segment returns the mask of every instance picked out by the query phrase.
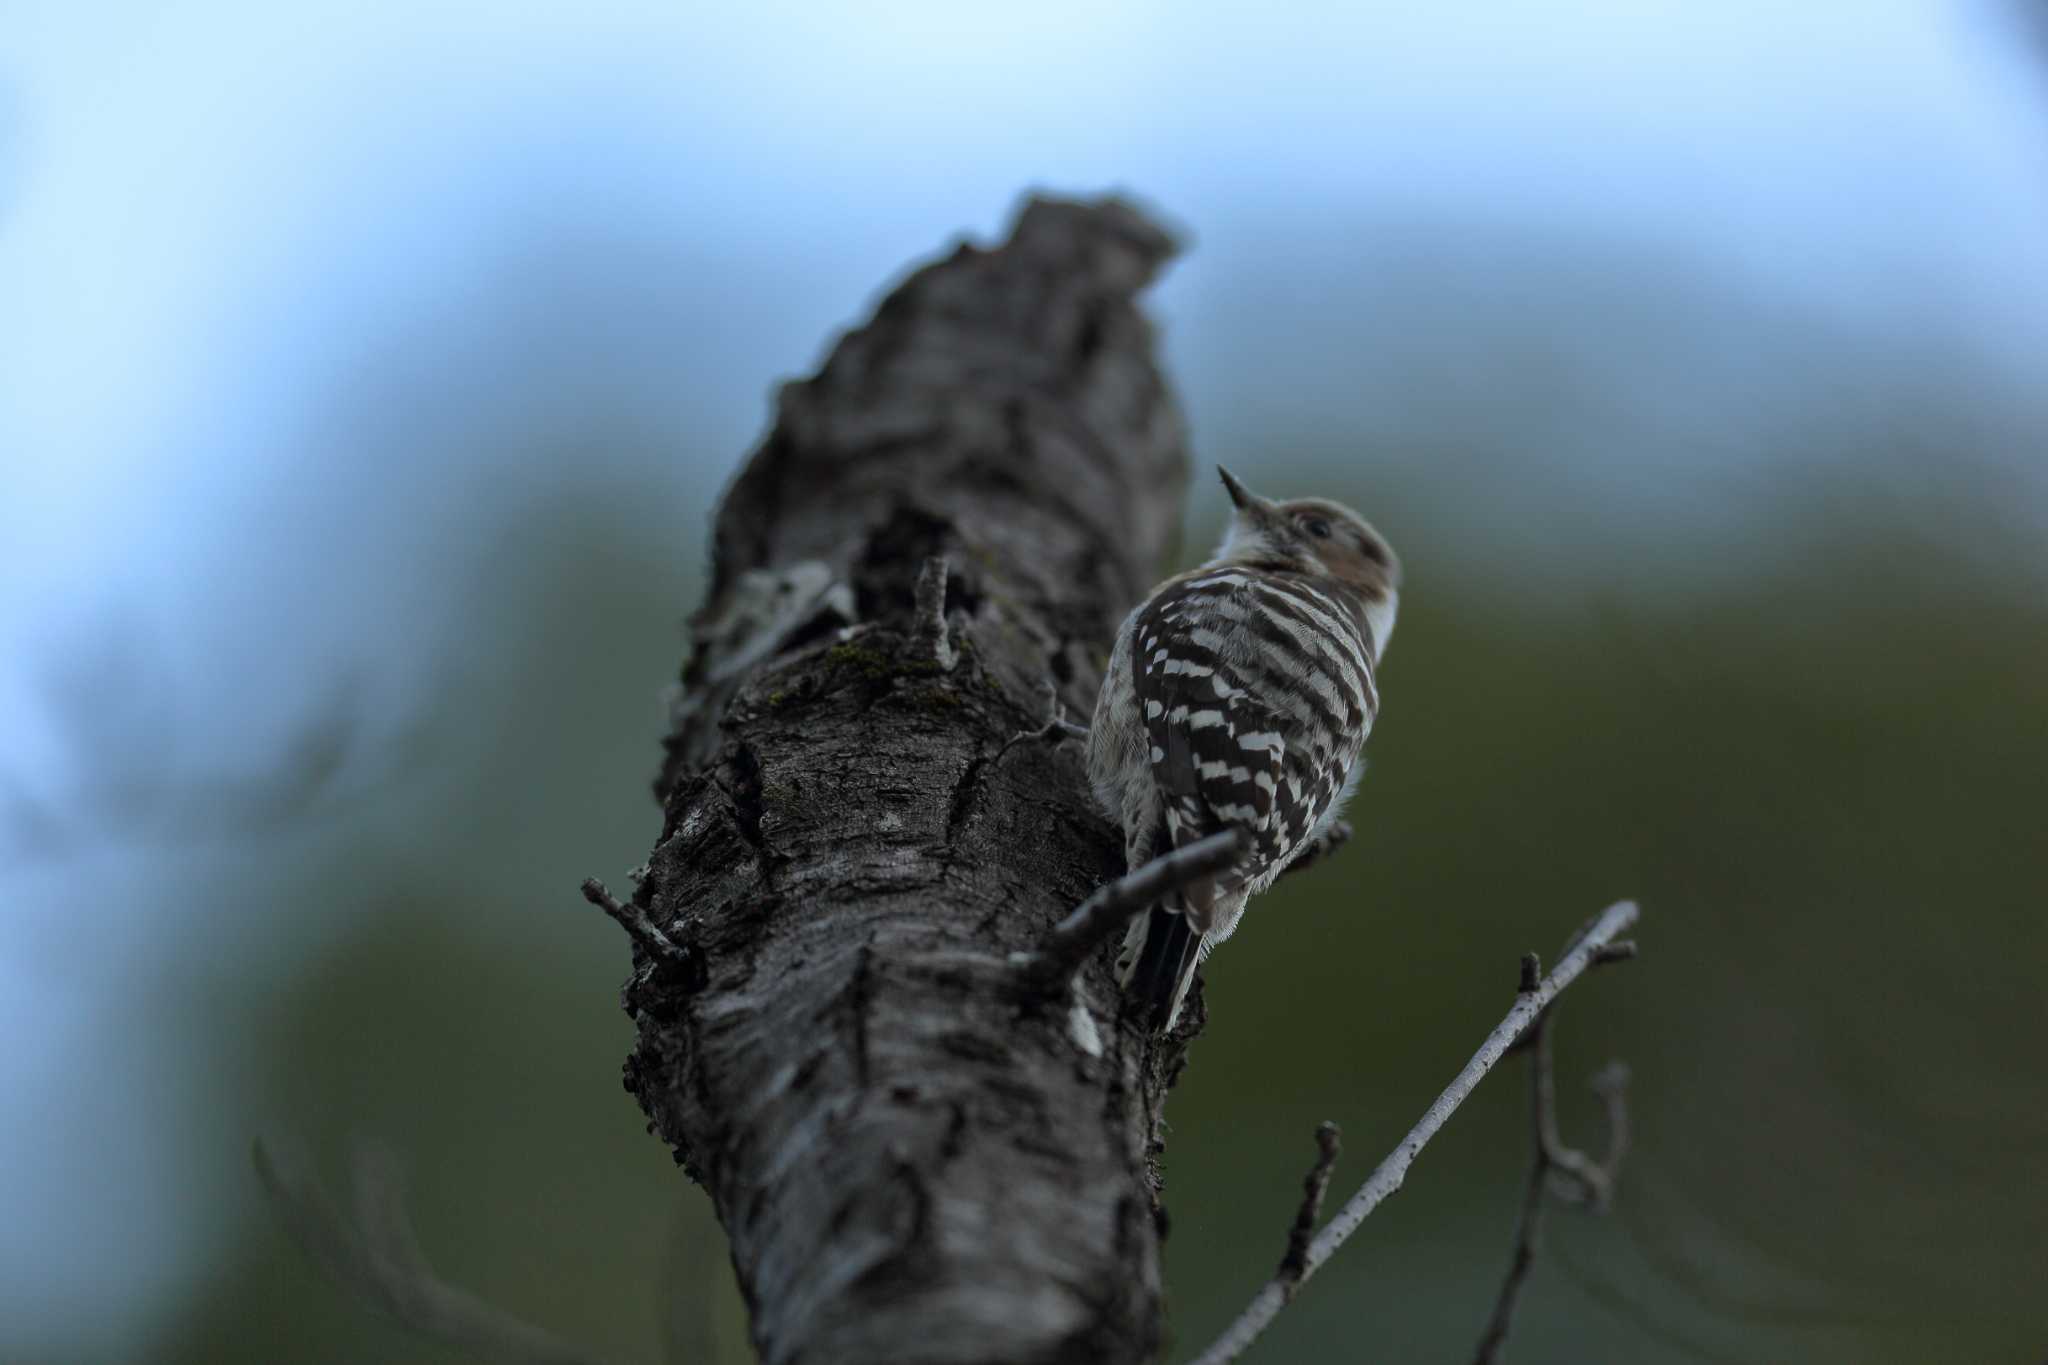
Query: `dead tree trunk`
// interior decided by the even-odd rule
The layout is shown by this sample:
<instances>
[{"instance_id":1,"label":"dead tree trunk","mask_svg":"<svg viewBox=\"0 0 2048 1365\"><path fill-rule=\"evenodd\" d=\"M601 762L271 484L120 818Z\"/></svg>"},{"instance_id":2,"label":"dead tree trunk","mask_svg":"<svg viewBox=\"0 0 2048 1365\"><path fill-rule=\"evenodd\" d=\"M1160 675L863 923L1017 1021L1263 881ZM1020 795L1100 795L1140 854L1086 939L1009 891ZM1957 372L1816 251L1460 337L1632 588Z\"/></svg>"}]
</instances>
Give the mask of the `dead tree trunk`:
<instances>
[{"instance_id":1,"label":"dead tree trunk","mask_svg":"<svg viewBox=\"0 0 2048 1365\"><path fill-rule=\"evenodd\" d=\"M1056 919L1122 868L1119 837L1088 799L1079 745L1003 744L1046 720L1053 696L1086 718L1116 621L1155 580L1175 540L1187 475L1181 422L1133 299L1173 251L1169 237L1124 205L1035 200L999 249L964 248L911 276L838 346L817 376L784 389L775 428L728 491L717 517L714 570L658 784L665 824L630 907L611 907L639 931L625 1002L639 1033L625 1076L659 1133L716 1202L764 1362L1136 1362L1157 1350L1161 1311L1154 1165L1161 1107L1200 1009L1176 1041L1156 1042L1122 1021L1105 951L1085 965L1070 995L1039 1001L1016 989L1010 954L1032 947Z\"/></svg>"}]
</instances>

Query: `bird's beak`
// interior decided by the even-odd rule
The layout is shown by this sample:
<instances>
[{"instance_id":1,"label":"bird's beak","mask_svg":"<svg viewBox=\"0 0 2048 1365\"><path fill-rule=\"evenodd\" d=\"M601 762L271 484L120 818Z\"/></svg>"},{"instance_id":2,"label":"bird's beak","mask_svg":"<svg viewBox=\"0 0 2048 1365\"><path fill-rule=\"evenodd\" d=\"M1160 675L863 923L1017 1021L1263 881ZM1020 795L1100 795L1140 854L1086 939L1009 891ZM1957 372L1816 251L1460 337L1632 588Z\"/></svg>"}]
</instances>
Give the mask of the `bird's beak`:
<instances>
[{"instance_id":1,"label":"bird's beak","mask_svg":"<svg viewBox=\"0 0 2048 1365\"><path fill-rule=\"evenodd\" d=\"M1265 500L1260 498L1249 490L1226 468L1219 465L1217 469L1221 480L1235 507L1242 511L1265 506Z\"/></svg>"}]
</instances>

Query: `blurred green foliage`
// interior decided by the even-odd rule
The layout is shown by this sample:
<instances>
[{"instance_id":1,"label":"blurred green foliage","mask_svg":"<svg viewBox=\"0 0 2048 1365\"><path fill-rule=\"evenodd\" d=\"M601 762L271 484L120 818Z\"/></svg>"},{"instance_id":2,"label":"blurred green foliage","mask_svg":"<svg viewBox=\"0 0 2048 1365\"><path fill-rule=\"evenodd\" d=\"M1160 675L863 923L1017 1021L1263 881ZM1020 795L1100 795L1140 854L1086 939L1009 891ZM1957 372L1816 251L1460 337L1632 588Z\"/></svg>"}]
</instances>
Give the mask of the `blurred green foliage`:
<instances>
[{"instance_id":1,"label":"blurred green foliage","mask_svg":"<svg viewBox=\"0 0 2048 1365\"><path fill-rule=\"evenodd\" d=\"M1614 415L1557 400L1591 393L1616 348L1558 361L1469 412L1441 368L1383 372L1350 426L1269 433L1244 394L1190 395L1217 454L1265 492L1340 496L1363 509L1401 548L1409 576L1349 849L1270 895L1208 970L1212 1022L1170 1107L1168 1271L1176 1358L1220 1326L1273 1268L1320 1119L1344 1126L1337 1199L1390 1147L1503 1011L1522 951L1544 952L1612 898L1643 902L1642 959L1584 982L1561 1007L1557 1039L1571 1134L1592 1141L1598 1115L1576 1083L1612 1055L1632 1064L1637 1145L1609 1218L1559 1211L1521 1316L1514 1360L1890 1362L2037 1358L2048 1199L2037 1173L2048 1139L2044 1028L2048 622L2035 495L2008 487L2047 447L2040 417L1977 411L1964 373L1857 358L1829 371L1830 340L1780 331L1765 349L1784 368L1806 363L1810 402L1726 438L1783 445L1744 454L1736 493L1652 489L1687 430L1647 425L1640 488L1573 445ZM336 1178L353 1137L385 1139L408 1159L422 1245L451 1281L618 1361L745 1362L745 1327L717 1226L620 1087L626 942L575 890L586 874L622 883L659 828L647 791L683 617L698 596L710 484L689 499L618 474L670 461L657 426L577 412L504 458L561 475L507 509L502 489L477 494L487 535L449 535L438 570L462 585L455 627L434 641L433 698L348 801L310 802L301 821L166 861L158 895L208 951L117 1007L181 1058L133 1107L176 1164L193 1218L189 1274L146 1358L165 1361L451 1361L349 1302L295 1251L249 1174L249 1138L269 1128L309 1139ZM1281 1318L1258 1360L1458 1359L1470 1350L1504 1267L1526 1152L1521 1074L1511 1063L1418 1161L1407 1186ZM1480 329L1436 342L1445 364L1488 376L1541 349L1518 329L1504 352ZM88 1359L25 1337L0 1322L0 1359ZM593 430L631 454L584 474ZM1218 314L1196 345L1245 337ZM1570 322L1583 342L1609 319L1593 311ZM1682 308L1656 334L1687 335Z\"/></svg>"},{"instance_id":2,"label":"blurred green foliage","mask_svg":"<svg viewBox=\"0 0 2048 1365\"><path fill-rule=\"evenodd\" d=\"M2040 1342L2021 1310L2038 1283L2048 1201L2035 1177L2048 1123L2041 1067L2044 708L2048 636L2041 599L1981 570L1987 546L1849 497L1785 509L1803 544L1781 571L1703 592L1615 569L1606 588L1519 583L1511 594L1438 566L1431 533L1397 485L1369 505L1405 550L1411 587L1384 673L1385 709L1345 855L1271 895L1209 971L1213 1022L1171 1107L1169 1272L1175 1333L1183 1348L1218 1328L1272 1267L1318 1119L1344 1125L1341 1194L1392 1144L1504 1008L1522 950L1550 952L1589 912L1624 894L1645 904L1642 960L1591 978L1562 1007L1558 1037L1571 1125L1590 1141L1596 1115L1571 1081L1614 1054L1632 1063L1638 1143L1613 1216L1558 1215L1514 1344L1516 1360L2014 1360ZM431 757L375 810L340 819L254 899L266 914L323 919L347 932L285 979L231 954L187 998L219 1034L207 1177L222 1189L220 1241L160 1353L162 1360L446 1360L348 1303L294 1252L244 1176L248 1133L271 1120L313 1138L336 1161L349 1134L385 1137L411 1158L421 1239L450 1279L620 1360L746 1360L745 1333L716 1227L616 1082L628 1030L615 1002L626 945L573 891L580 876L637 862L656 826L644 788L695 546L613 534L629 494L535 507L478 571L471 637L420 742ZM1261 1359L1455 1359L1470 1346L1502 1269L1526 1154L1520 1073L1510 1065L1449 1128L1396 1198L1280 1321ZM1270 462L1261 484L1363 498L1356 472L1309 473Z\"/></svg>"},{"instance_id":3,"label":"blurred green foliage","mask_svg":"<svg viewBox=\"0 0 2048 1365\"><path fill-rule=\"evenodd\" d=\"M691 10L682 45L574 11L527 47L461 15L405 39L300 13L186 12L173 22L11 24L0 75L0 226L28 245L15 330L31 470L84 454L78 562L145 563L154 602L114 605L109 654L52 673L52 791L0 782L0 873L32 864L9 985L62 1005L22 1128L76 1158L48 1162L11 1264L62 1263L0 1314L0 1362L149 1362L456 1361L361 1309L303 1259L257 1191L248 1148L259 1131L306 1138L338 1185L351 1141L380 1138L405 1157L424 1250L457 1285L620 1362L751 1360L720 1230L622 1088L624 938L576 889L641 862L660 823L646 792L717 480L755 409L730 391L754 355L807 356L871 280L1023 178L1137 176L1188 215L1194 249L1150 301L1199 446L1266 492L1343 497L1390 534L1410 575L1349 849L1267 897L1207 972L1211 1024L1168 1111L1170 1360L1207 1341L1274 1268L1321 1119L1344 1126L1333 1204L1387 1151L1505 1008L1523 951L1543 952L1614 897L1643 903L1642 958L1575 987L1556 1021L1568 1136L1593 1142L1599 1115L1578 1082L1613 1055L1631 1063L1636 1146L1608 1218L1559 1209L1519 1317L1514 1362L2038 1362L2048 1350L2048 1065L2048 591L2048 371L2010 338L2036 335L2030 104L2011 138L1985 136L1995 67L1891 62L2044 4L2018 1L1917 26L1873 10L1681 24L1627 6L1447 28L1447 67L1402 22L1355 51L1311 25L1176 12L1140 45L1075 42L1066 16L1032 8L1015 52L970 24L923 51L858 15L812 32L772 12L757 33ZM1282 1316L1252 1363L1467 1359L1505 1266L1527 1151L1522 1074L1512 1061L1447 1128L1394 1198ZM235 784L237 701L185 693L145 628L215 615L253 697L342 698L318 782ZM875 52L905 64L892 102L867 103ZM83 1309L74 1287L129 1242L139 1248ZM164 961L114 966L104 937L129 931ZM136 1209L136 1168L176 1188ZM382 600L410 575L423 612ZM447 582L461 605L425 640Z\"/></svg>"},{"instance_id":4,"label":"blurred green foliage","mask_svg":"<svg viewBox=\"0 0 2048 1365\"><path fill-rule=\"evenodd\" d=\"M659 681L677 666L676 622L698 551L694 525L681 536L687 548L611 535L632 490L608 488L530 508L531 517L502 527L464 603L468 637L451 643L440 698L375 802L334 819L264 887L233 886L237 869L222 868L220 892L252 926L276 916L327 928L337 941L282 977L248 951L223 953L213 974L184 986L182 1008L209 1024L219 1044L203 1124L213 1143L197 1175L220 1188L224 1239L154 1359L436 1362L463 1358L416 1341L338 1292L295 1249L247 1175L250 1136L266 1130L311 1140L339 1187L348 1144L363 1137L385 1140L407 1159L415 1220L427 1255L449 1279L616 1360L652 1360L666 1340L687 1360L746 1360L744 1321L709 1204L676 1171L619 1082L631 1030L617 1003L628 955L614 928L575 893L580 877L638 863L659 827L645 784L654 767Z\"/></svg>"}]
</instances>

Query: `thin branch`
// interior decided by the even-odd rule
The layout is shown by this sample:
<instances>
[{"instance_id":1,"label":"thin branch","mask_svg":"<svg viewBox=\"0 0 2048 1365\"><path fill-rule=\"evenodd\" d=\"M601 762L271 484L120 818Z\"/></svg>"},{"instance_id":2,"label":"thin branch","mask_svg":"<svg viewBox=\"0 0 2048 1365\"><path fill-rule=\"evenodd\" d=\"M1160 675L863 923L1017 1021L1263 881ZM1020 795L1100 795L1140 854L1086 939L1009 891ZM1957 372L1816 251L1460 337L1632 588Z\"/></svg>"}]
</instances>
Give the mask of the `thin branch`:
<instances>
[{"instance_id":1,"label":"thin branch","mask_svg":"<svg viewBox=\"0 0 2048 1365\"><path fill-rule=\"evenodd\" d=\"M1033 990L1050 991L1065 984L1101 943L1122 929L1129 920L1165 895L1224 868L1238 856L1243 834L1230 828L1158 857L1114 882L1106 884L1051 929L1035 951L1012 957L1020 979Z\"/></svg>"},{"instance_id":2,"label":"thin branch","mask_svg":"<svg viewBox=\"0 0 2048 1365\"><path fill-rule=\"evenodd\" d=\"M1631 1130L1626 1100L1627 1087L1631 1079L1631 1071L1627 1064L1617 1059L1611 1061L1589 1080L1590 1087L1603 1103L1608 1123L1608 1137L1607 1150L1600 1163L1609 1174L1611 1184L1630 1148Z\"/></svg>"},{"instance_id":3,"label":"thin branch","mask_svg":"<svg viewBox=\"0 0 2048 1365\"><path fill-rule=\"evenodd\" d=\"M1565 1144L1559 1130L1555 1106L1555 1079L1547 1075L1543 1080L1542 1108L1538 1117L1538 1139L1541 1158L1554 1174L1549 1184L1553 1192L1571 1202L1588 1204L1598 1211L1604 1211L1611 1202L1616 1170L1606 1162L1596 1160L1582 1150ZM1609 1100L1610 1129L1618 1113L1625 1130L1625 1108L1620 1105L1621 1097L1618 1093ZM1610 1138L1610 1146L1625 1145L1625 1137Z\"/></svg>"},{"instance_id":4,"label":"thin branch","mask_svg":"<svg viewBox=\"0 0 2048 1365\"><path fill-rule=\"evenodd\" d=\"M945 604L949 567L946 558L934 556L923 559L915 585L915 628L917 637L941 669L949 671L955 666L957 656L950 639L945 613Z\"/></svg>"},{"instance_id":5,"label":"thin branch","mask_svg":"<svg viewBox=\"0 0 2048 1365\"><path fill-rule=\"evenodd\" d=\"M1592 1078L1591 1086L1604 1102L1609 1130L1607 1154L1598 1162L1561 1141L1556 1110L1554 1058L1549 1034L1550 1016L1546 1011L1530 1027L1531 1080L1530 1102L1533 1156L1520 1210L1511 1262L1475 1355L1475 1365L1497 1365L1501 1361L1523 1290L1538 1253L1548 1193L1590 1204L1598 1211L1606 1210L1628 1146L1628 1130L1625 1097L1628 1069L1622 1062L1611 1062ZM1607 959L1596 952L1595 964Z\"/></svg>"},{"instance_id":6,"label":"thin branch","mask_svg":"<svg viewBox=\"0 0 2048 1365\"><path fill-rule=\"evenodd\" d=\"M1482 1365L1495 1361L1509 1334L1524 1284L1535 1260L1546 1203L1545 1192L1551 1168L1543 1152L1539 1136L1518 1215L1514 1249L1510 1265L1477 1350L1476 1360ZM1550 1049L1546 1019L1540 1017L1533 1026L1531 1104L1536 1131L1542 1132L1543 1082L1539 1076L1550 1068Z\"/></svg>"},{"instance_id":7,"label":"thin branch","mask_svg":"<svg viewBox=\"0 0 2048 1365\"><path fill-rule=\"evenodd\" d=\"M1304 1196L1291 1229L1287 1248L1275 1277L1290 1299L1305 1275L1310 1241L1340 1150L1340 1129L1334 1122L1325 1121L1317 1128L1318 1159L1304 1181Z\"/></svg>"},{"instance_id":8,"label":"thin branch","mask_svg":"<svg viewBox=\"0 0 2048 1365\"><path fill-rule=\"evenodd\" d=\"M688 950L676 944L652 920L645 910L631 901L621 902L613 896L598 878L586 878L580 887L586 900L603 909L655 962L680 962L688 956Z\"/></svg>"},{"instance_id":9,"label":"thin branch","mask_svg":"<svg viewBox=\"0 0 2048 1365\"><path fill-rule=\"evenodd\" d=\"M1620 902L1601 912L1535 990L1520 993L1502 1021L1389 1156L1373 1172L1309 1246L1299 1283L1304 1282L1344 1244L1378 1205L1400 1188L1414 1159L1490 1071L1556 997L1583 973L1595 956L1635 923L1639 913L1634 902ZM1192 1364L1225 1365L1248 1349L1288 1301L1291 1291L1276 1278L1261 1289L1242 1313Z\"/></svg>"},{"instance_id":10,"label":"thin branch","mask_svg":"<svg viewBox=\"0 0 2048 1365\"><path fill-rule=\"evenodd\" d=\"M339 1210L301 1155L281 1153L259 1137L252 1146L257 1175L303 1250L346 1288L358 1293L369 1305L413 1331L501 1365L600 1365L601 1358L520 1320L438 1278L420 1250L405 1208L395 1162L386 1154L367 1147L356 1152L353 1167L354 1204L348 1211Z\"/></svg>"}]
</instances>

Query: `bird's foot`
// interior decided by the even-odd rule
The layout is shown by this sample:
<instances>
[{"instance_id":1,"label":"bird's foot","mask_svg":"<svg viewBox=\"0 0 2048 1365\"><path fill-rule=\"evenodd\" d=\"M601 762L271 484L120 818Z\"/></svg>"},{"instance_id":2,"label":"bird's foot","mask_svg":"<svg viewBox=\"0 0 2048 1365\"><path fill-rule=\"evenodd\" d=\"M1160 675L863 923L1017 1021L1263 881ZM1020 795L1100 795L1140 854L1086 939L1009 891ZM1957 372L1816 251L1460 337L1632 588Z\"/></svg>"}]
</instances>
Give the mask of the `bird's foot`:
<instances>
[{"instance_id":1,"label":"bird's foot","mask_svg":"<svg viewBox=\"0 0 2048 1365\"><path fill-rule=\"evenodd\" d=\"M1320 860L1353 838L1353 830L1348 822L1340 819L1333 822L1302 847L1289 862L1281 875L1298 872Z\"/></svg>"}]
</instances>

